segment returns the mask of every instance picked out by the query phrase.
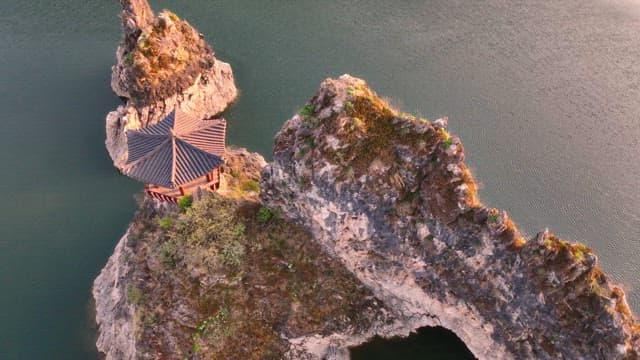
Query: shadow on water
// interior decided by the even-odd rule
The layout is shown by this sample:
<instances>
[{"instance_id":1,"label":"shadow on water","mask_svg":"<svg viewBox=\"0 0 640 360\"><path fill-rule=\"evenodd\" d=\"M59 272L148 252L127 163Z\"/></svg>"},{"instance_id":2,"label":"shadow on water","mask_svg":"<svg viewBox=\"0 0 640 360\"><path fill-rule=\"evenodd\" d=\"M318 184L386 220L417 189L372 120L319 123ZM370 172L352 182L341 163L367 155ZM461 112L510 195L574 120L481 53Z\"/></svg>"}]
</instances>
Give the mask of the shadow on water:
<instances>
[{"instance_id":1,"label":"shadow on water","mask_svg":"<svg viewBox=\"0 0 640 360\"><path fill-rule=\"evenodd\" d=\"M432 360L441 360L450 359L463 360L468 359L473 360L475 358L462 341L452 332L442 327L425 327L418 329L417 333L412 333L409 337L403 338L399 338L385 339L377 337L368 342L350 350L351 360L386 360L390 359L399 360L427 359Z\"/></svg>"}]
</instances>

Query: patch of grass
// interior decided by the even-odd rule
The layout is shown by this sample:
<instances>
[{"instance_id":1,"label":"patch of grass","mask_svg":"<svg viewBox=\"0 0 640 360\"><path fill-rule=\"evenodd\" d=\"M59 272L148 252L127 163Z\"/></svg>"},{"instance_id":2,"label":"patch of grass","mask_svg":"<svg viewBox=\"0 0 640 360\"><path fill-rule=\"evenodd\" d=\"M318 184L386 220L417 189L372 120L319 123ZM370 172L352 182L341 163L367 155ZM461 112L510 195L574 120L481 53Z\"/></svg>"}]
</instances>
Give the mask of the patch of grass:
<instances>
[{"instance_id":1,"label":"patch of grass","mask_svg":"<svg viewBox=\"0 0 640 360\"><path fill-rule=\"evenodd\" d=\"M214 325L218 327L217 329L219 333L225 336L231 335L231 328L228 326L223 326L228 323L230 319L230 315L227 309L222 309L216 313L213 317L209 319L209 324L207 324L207 328L205 331L212 328Z\"/></svg>"},{"instance_id":2,"label":"patch of grass","mask_svg":"<svg viewBox=\"0 0 640 360\"><path fill-rule=\"evenodd\" d=\"M242 262L242 258L245 253L245 248L240 242L236 241L230 241L225 243L224 242L221 252L222 259L224 264L232 266L239 266Z\"/></svg>"},{"instance_id":3,"label":"patch of grass","mask_svg":"<svg viewBox=\"0 0 640 360\"><path fill-rule=\"evenodd\" d=\"M494 224L498 222L500 215L499 213L493 213L488 216L488 220L486 220L490 223L494 223Z\"/></svg>"},{"instance_id":4,"label":"patch of grass","mask_svg":"<svg viewBox=\"0 0 640 360\"><path fill-rule=\"evenodd\" d=\"M278 219L279 215L277 211L264 206L263 205L258 212L256 220L260 223L267 223L271 221L271 220Z\"/></svg>"},{"instance_id":5,"label":"patch of grass","mask_svg":"<svg viewBox=\"0 0 640 360\"><path fill-rule=\"evenodd\" d=\"M161 229L166 230L170 229L173 225L173 220L171 217L167 216L163 217L158 219L158 225L159 225Z\"/></svg>"},{"instance_id":6,"label":"patch of grass","mask_svg":"<svg viewBox=\"0 0 640 360\"><path fill-rule=\"evenodd\" d=\"M180 20L180 18L174 13L170 11L164 10L165 12L171 20L175 22L179 22Z\"/></svg>"},{"instance_id":7,"label":"patch of grass","mask_svg":"<svg viewBox=\"0 0 640 360\"><path fill-rule=\"evenodd\" d=\"M150 215L145 226L139 226L139 231L146 232L153 231L169 240L162 242L155 236L145 236L135 254L138 263L135 278L144 279L144 288L139 293L153 289L141 310L147 323L164 323L171 320L177 309L188 309L198 321L192 330L182 328L177 341L168 348L163 341L166 337L160 326L146 326L141 332L154 355L170 352L180 359L196 353L205 358L282 359L288 348L287 344L280 336L281 330L298 336L302 334L341 331L353 326L370 327L369 318L361 315L371 306L372 295L337 261L326 255L318 245L311 241L311 235L303 228L280 217L276 210L262 207L256 202L213 195L194 203L189 212L172 214L175 223L169 231L160 230L157 214ZM163 262L165 256L177 262L175 268L169 271L157 266L147 266Z\"/></svg>"},{"instance_id":8,"label":"patch of grass","mask_svg":"<svg viewBox=\"0 0 640 360\"><path fill-rule=\"evenodd\" d=\"M394 141L402 142L411 141L411 138L403 137L393 124L395 114L388 105L372 94L365 95L356 97L351 101L345 102L344 109L352 120L351 131L344 141L353 144L337 158L337 152L328 155L335 163L345 166L351 166L354 171L354 176L358 177L367 172L369 166L374 159L379 158L384 163L391 163L396 161L394 153L388 150Z\"/></svg>"},{"instance_id":9,"label":"patch of grass","mask_svg":"<svg viewBox=\"0 0 640 360\"><path fill-rule=\"evenodd\" d=\"M128 53L125 58L125 65L129 66L129 67L133 66L135 59L135 53L132 51Z\"/></svg>"},{"instance_id":10,"label":"patch of grass","mask_svg":"<svg viewBox=\"0 0 640 360\"><path fill-rule=\"evenodd\" d=\"M127 294L127 302L132 305L139 306L139 305L143 305L146 299L144 293L137 287L133 285L128 287Z\"/></svg>"},{"instance_id":11,"label":"patch of grass","mask_svg":"<svg viewBox=\"0 0 640 360\"><path fill-rule=\"evenodd\" d=\"M344 104L344 106L345 110L350 111L348 110L352 110L354 106L352 102L350 101L346 101Z\"/></svg>"},{"instance_id":12,"label":"patch of grass","mask_svg":"<svg viewBox=\"0 0 640 360\"><path fill-rule=\"evenodd\" d=\"M245 235L246 228L245 224L242 223L238 223L233 227L233 231L236 236L241 236Z\"/></svg>"},{"instance_id":13,"label":"patch of grass","mask_svg":"<svg viewBox=\"0 0 640 360\"><path fill-rule=\"evenodd\" d=\"M440 136L442 137L443 141L451 138L451 136L447 130L443 128L440 128L439 133L440 131Z\"/></svg>"},{"instance_id":14,"label":"patch of grass","mask_svg":"<svg viewBox=\"0 0 640 360\"><path fill-rule=\"evenodd\" d=\"M194 339L193 345L192 349L193 353L197 354L201 352L200 344ZM185 357L185 359L183 360L187 360L190 358Z\"/></svg>"},{"instance_id":15,"label":"patch of grass","mask_svg":"<svg viewBox=\"0 0 640 360\"><path fill-rule=\"evenodd\" d=\"M179 19L176 15L168 11L165 11L153 20L152 26L139 36L136 43L129 44L132 58L125 61L129 66L128 71L133 83L131 87L131 93L136 100L145 103L159 97L165 98L175 94L178 90L192 85L195 77L211 64L212 55L207 55L207 45L187 22ZM166 26L169 21L163 20L163 16L174 24L170 27Z\"/></svg>"},{"instance_id":16,"label":"patch of grass","mask_svg":"<svg viewBox=\"0 0 640 360\"><path fill-rule=\"evenodd\" d=\"M193 203L193 199L192 195L185 195L179 199L178 204L180 208L183 212L190 208L192 208L191 207Z\"/></svg>"},{"instance_id":17,"label":"patch of grass","mask_svg":"<svg viewBox=\"0 0 640 360\"><path fill-rule=\"evenodd\" d=\"M359 118L357 117L353 117L352 120L355 127L359 129L363 129L365 127L365 123Z\"/></svg>"},{"instance_id":18,"label":"patch of grass","mask_svg":"<svg viewBox=\"0 0 640 360\"><path fill-rule=\"evenodd\" d=\"M299 115L300 115L304 118L306 118L311 115L315 112L315 106L310 104L309 105L305 105L301 110L300 108Z\"/></svg>"},{"instance_id":19,"label":"patch of grass","mask_svg":"<svg viewBox=\"0 0 640 360\"><path fill-rule=\"evenodd\" d=\"M192 349L194 353L200 353L201 351L200 343L203 337L210 338L206 340L215 341L220 341L224 337L231 335L231 326L226 326L229 321L230 315L227 309L221 309L215 314L204 320L198 325L192 337L193 345Z\"/></svg>"},{"instance_id":20,"label":"patch of grass","mask_svg":"<svg viewBox=\"0 0 640 360\"><path fill-rule=\"evenodd\" d=\"M343 104L344 110L351 121L345 123L340 120L343 116L335 116L332 121L327 121L328 131L342 137L341 142L350 146L339 150L343 155L337 155L338 151L334 149L327 149L326 157L334 163L345 167L350 166L353 170L353 177L358 178L364 174L367 174L370 166L376 159L385 164L394 164L401 160L398 156L398 152L393 150L395 146L406 146L413 147L420 141L434 143L435 131L431 130L430 134L423 134L413 133L406 129L411 125L404 121L398 121L399 116L397 111L373 92L366 88L358 88L356 94Z\"/></svg>"},{"instance_id":21,"label":"patch of grass","mask_svg":"<svg viewBox=\"0 0 640 360\"><path fill-rule=\"evenodd\" d=\"M226 322L229 318L229 312L225 309L220 309L217 313L201 322L196 329L196 335L200 336L204 334L208 330L212 327L220 324Z\"/></svg>"},{"instance_id":22,"label":"patch of grass","mask_svg":"<svg viewBox=\"0 0 640 360\"><path fill-rule=\"evenodd\" d=\"M168 240L161 245L160 250L160 258L165 266L171 269L175 268L177 263L179 259L178 250L176 244L173 240Z\"/></svg>"},{"instance_id":23,"label":"patch of grass","mask_svg":"<svg viewBox=\"0 0 640 360\"><path fill-rule=\"evenodd\" d=\"M186 62L189 58L189 53L183 47L179 46L174 52L173 55L173 59L178 62L181 63Z\"/></svg>"},{"instance_id":24,"label":"patch of grass","mask_svg":"<svg viewBox=\"0 0 640 360\"><path fill-rule=\"evenodd\" d=\"M562 244L568 249L573 256L576 261L579 262L583 262L587 253L591 253L592 251L590 248L583 244L579 243L573 243L571 244L567 243Z\"/></svg>"},{"instance_id":25,"label":"patch of grass","mask_svg":"<svg viewBox=\"0 0 640 360\"><path fill-rule=\"evenodd\" d=\"M258 182L253 180L249 180L244 182L241 186L241 190L245 192L249 192L250 191L258 193L260 192L260 186Z\"/></svg>"},{"instance_id":26,"label":"patch of grass","mask_svg":"<svg viewBox=\"0 0 640 360\"><path fill-rule=\"evenodd\" d=\"M446 129L441 128L439 131L442 141L444 147L447 149L453 144L453 140L452 140L451 136Z\"/></svg>"}]
</instances>

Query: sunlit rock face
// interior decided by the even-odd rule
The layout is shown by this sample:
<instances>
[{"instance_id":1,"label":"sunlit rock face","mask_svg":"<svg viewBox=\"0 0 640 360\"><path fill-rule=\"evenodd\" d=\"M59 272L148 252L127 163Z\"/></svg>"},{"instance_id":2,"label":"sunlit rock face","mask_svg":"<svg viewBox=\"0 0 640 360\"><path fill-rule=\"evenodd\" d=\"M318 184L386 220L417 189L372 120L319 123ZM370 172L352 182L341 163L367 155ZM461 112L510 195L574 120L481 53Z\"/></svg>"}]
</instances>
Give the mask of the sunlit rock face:
<instances>
[{"instance_id":1,"label":"sunlit rock face","mask_svg":"<svg viewBox=\"0 0 640 360\"><path fill-rule=\"evenodd\" d=\"M368 332L387 337L408 332L424 325L439 325L454 331L479 359L535 358L636 359L639 353L638 326L625 301L623 292L609 281L597 266L597 257L584 245L567 243L545 230L532 239L524 239L505 211L483 207L476 195L476 185L464 162L464 150L459 138L447 133L447 119L431 121L398 112L377 96L362 80L346 75L324 81L316 95L297 114L287 121L275 138L274 159L263 172L261 200L311 230L314 237L329 253L338 258L392 311L393 326L375 326ZM318 355L351 345L360 333L300 338L298 347Z\"/></svg>"},{"instance_id":2,"label":"sunlit rock face","mask_svg":"<svg viewBox=\"0 0 640 360\"><path fill-rule=\"evenodd\" d=\"M230 65L217 59L212 49L197 30L176 15L166 10L155 16L146 0L122 0L122 20L124 35L123 41L117 49L116 62L112 69L111 85L114 92L126 102L108 114L106 120L106 147L116 167L121 168L127 160L125 131L129 129L136 129L154 124L163 118L177 106L186 111L202 118L210 118L222 112L238 95Z\"/></svg>"}]
</instances>

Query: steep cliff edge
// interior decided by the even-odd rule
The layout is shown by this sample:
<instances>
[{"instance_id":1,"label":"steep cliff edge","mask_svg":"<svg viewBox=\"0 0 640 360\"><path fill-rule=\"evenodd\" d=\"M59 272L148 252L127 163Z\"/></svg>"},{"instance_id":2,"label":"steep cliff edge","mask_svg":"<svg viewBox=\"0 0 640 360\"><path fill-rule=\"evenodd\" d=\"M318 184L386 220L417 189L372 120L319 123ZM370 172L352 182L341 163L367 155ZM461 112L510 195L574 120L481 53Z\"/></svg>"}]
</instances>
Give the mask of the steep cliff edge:
<instances>
[{"instance_id":1,"label":"steep cliff edge","mask_svg":"<svg viewBox=\"0 0 640 360\"><path fill-rule=\"evenodd\" d=\"M325 80L316 95L277 133L273 161L264 171L261 196L264 203L309 229L324 249L335 256L392 311L392 317L405 324L405 332L426 325L441 325L455 332L478 358L535 358L636 359L640 353L640 326L626 304L623 292L598 269L596 255L584 245L565 243L547 230L526 241L504 211L484 207L477 199L475 182L464 163L464 152L460 139L447 133L447 119L430 121L397 112L370 90L364 81L345 75L336 80ZM334 337L332 344L338 348L349 345ZM314 338L308 344L316 347L323 340Z\"/></svg>"},{"instance_id":2,"label":"steep cliff edge","mask_svg":"<svg viewBox=\"0 0 640 360\"><path fill-rule=\"evenodd\" d=\"M319 346L308 346L309 338L323 339L336 334L348 334L354 346L375 334L369 330L374 326L381 329L395 326L389 310L338 261L321 250L304 228L278 216L276 212L259 206L257 185L262 167L266 164L260 155L241 149L230 149L225 166L223 195L206 195L185 212L171 206L161 206L148 199L143 202L133 222L94 284L93 292L99 328L98 348L109 359L316 359L330 351L341 358L348 358L347 348L337 348L327 341L319 341ZM299 346L301 339L305 339L305 346Z\"/></svg>"},{"instance_id":3,"label":"steep cliff edge","mask_svg":"<svg viewBox=\"0 0 640 360\"><path fill-rule=\"evenodd\" d=\"M111 85L114 92L127 103L108 113L106 120L106 147L116 167L120 169L127 159L125 131L129 129L136 129L152 125L163 118L179 103L182 109L202 118L210 118L222 112L238 95L230 65L217 59L211 47L207 44L202 35L189 24L170 11L165 10L155 16L146 0L121 0L122 11L121 15L124 33L124 38L117 51L116 56L117 63L113 66Z\"/></svg>"}]
</instances>

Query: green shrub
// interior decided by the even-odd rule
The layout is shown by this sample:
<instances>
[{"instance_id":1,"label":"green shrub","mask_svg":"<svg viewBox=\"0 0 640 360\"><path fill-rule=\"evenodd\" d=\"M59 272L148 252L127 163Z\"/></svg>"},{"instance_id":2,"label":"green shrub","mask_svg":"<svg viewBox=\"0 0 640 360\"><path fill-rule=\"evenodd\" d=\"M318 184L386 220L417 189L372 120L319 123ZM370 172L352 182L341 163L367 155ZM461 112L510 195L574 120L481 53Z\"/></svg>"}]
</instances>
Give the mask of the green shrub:
<instances>
[{"instance_id":1,"label":"green shrub","mask_svg":"<svg viewBox=\"0 0 640 360\"><path fill-rule=\"evenodd\" d=\"M445 149L447 149L453 144L453 140L450 138L446 139L443 142Z\"/></svg>"},{"instance_id":2,"label":"green shrub","mask_svg":"<svg viewBox=\"0 0 640 360\"><path fill-rule=\"evenodd\" d=\"M125 58L125 65L129 66L130 68L134 63L135 57L135 53L132 51L128 53Z\"/></svg>"},{"instance_id":3,"label":"green shrub","mask_svg":"<svg viewBox=\"0 0 640 360\"><path fill-rule=\"evenodd\" d=\"M266 223L278 217L277 211L271 209L267 207L261 207L258 212L257 217L257 221L260 223Z\"/></svg>"},{"instance_id":4,"label":"green shrub","mask_svg":"<svg viewBox=\"0 0 640 360\"><path fill-rule=\"evenodd\" d=\"M193 202L193 198L192 195L186 195L179 199L178 204L181 210L184 211L185 211L192 206Z\"/></svg>"},{"instance_id":5,"label":"green shrub","mask_svg":"<svg viewBox=\"0 0 640 360\"><path fill-rule=\"evenodd\" d=\"M495 214L490 214L488 218L488 222L491 223L497 223L500 215L498 214L500 213L493 213Z\"/></svg>"},{"instance_id":6,"label":"green shrub","mask_svg":"<svg viewBox=\"0 0 640 360\"><path fill-rule=\"evenodd\" d=\"M309 116L315 112L315 106L313 105L305 105L299 112L299 114L305 118Z\"/></svg>"}]
</instances>

